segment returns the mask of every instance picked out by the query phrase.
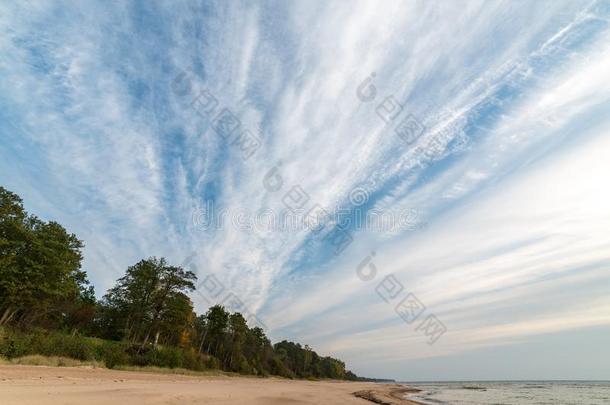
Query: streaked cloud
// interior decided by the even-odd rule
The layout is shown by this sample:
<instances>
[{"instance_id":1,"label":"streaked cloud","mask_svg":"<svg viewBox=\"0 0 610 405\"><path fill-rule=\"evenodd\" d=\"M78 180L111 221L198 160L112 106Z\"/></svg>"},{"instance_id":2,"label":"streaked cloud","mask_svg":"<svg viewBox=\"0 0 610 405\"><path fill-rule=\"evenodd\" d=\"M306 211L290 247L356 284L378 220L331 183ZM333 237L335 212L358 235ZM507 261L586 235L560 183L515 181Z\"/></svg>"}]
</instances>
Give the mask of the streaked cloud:
<instances>
[{"instance_id":1,"label":"streaked cloud","mask_svg":"<svg viewBox=\"0 0 610 405\"><path fill-rule=\"evenodd\" d=\"M273 338L300 340L346 359L360 374L399 375L401 362L454 356L529 342L544 334L559 334L609 325L609 192L604 188L609 170L610 45L609 10L607 2L369 2L197 2L108 4L91 0L68 4L32 1L0 5L0 183L23 196L28 209L42 217L59 220L86 241L85 267L101 294L128 266L144 256L159 255L179 264L193 252L200 274L214 274L265 321ZM424 228L380 233L370 229L351 229L354 242L337 257L326 243L311 243L311 232L266 232L229 226L204 230L192 220L208 202L229 213L285 210L281 197L296 184L309 194L308 208L317 203L332 213L357 209L349 194L360 186L367 190L365 211L416 211ZM413 325L407 325L375 294L375 284L392 273L448 326L448 333L431 347ZM201 89L206 89L247 128L261 135L262 147L248 160L213 130L211 117L200 116L189 104ZM390 95L427 130L409 146L376 113L377 106ZM355 267L372 251L379 276L368 284L356 278ZM284 185L278 193L267 190L262 181L273 166L280 172ZM372 102L357 98L357 86L370 77L377 93ZM187 72L193 91L182 96L171 89L176 76Z\"/></svg>"}]
</instances>

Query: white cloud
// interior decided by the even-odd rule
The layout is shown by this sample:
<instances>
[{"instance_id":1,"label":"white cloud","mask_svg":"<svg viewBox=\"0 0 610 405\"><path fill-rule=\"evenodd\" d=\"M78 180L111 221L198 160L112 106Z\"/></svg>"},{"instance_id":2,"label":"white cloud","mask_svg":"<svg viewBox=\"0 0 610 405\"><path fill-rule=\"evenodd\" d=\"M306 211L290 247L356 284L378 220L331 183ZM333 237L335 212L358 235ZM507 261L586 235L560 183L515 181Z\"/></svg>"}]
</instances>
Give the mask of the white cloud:
<instances>
[{"instance_id":1,"label":"white cloud","mask_svg":"<svg viewBox=\"0 0 610 405\"><path fill-rule=\"evenodd\" d=\"M0 106L5 107L0 169L0 181L31 197L33 211L59 220L87 241L85 266L102 291L129 265L146 255L163 255L178 263L194 250L201 273L214 272L254 310L259 310L274 334L301 340L310 338L324 350L343 352L353 359L387 358L406 332L390 307L378 300L372 287L355 278L354 267L374 249L380 274L394 273L450 326L453 338L429 349L415 333L407 331L410 348L399 351L401 358L431 356L524 339L529 335L605 323L606 302L592 282L606 281L601 266L608 261L607 210L610 195L602 185L608 172L607 111L610 89L606 78L610 62L605 10L572 2L355 2L302 2L279 5L230 3L152 5L146 9L84 1L57 15L57 7L43 3L0 6ZM371 184L371 202L377 209L418 210L429 228L401 233L356 232L354 245L343 256L324 261L319 251L305 248L306 232L269 233L239 230L229 225L218 231L202 231L193 224L193 212L213 198L216 208L229 212L283 209L281 197L291 186L299 184L315 202L329 209L346 203L350 190L364 183ZM246 129L262 129L263 148L244 163L237 148L219 137L170 87L178 71L194 71L193 85L210 89L221 104L236 112ZM375 112L375 106L391 94L428 129L416 145L406 146ZM423 146L440 133L447 138L429 160L441 159L455 137L470 136L468 149L452 161L422 169L414 165L415 146ZM556 294L569 280L579 287L564 296L575 301L576 310L552 310L543 294ZM281 192L268 193L261 182L269 169L280 162L284 186ZM377 100L367 104L355 97L358 84L374 72ZM298 264L302 257L321 259L305 269ZM498 308L497 319L480 307ZM34 176L25 167L41 167Z\"/></svg>"}]
</instances>

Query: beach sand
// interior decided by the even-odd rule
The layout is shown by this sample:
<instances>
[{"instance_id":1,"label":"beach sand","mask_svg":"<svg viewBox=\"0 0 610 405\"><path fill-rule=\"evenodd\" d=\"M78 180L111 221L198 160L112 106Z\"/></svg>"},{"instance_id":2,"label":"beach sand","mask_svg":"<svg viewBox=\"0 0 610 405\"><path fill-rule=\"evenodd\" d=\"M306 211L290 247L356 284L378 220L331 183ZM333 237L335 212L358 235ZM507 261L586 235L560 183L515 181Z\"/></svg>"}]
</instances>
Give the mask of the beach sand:
<instances>
[{"instance_id":1,"label":"beach sand","mask_svg":"<svg viewBox=\"0 0 610 405\"><path fill-rule=\"evenodd\" d=\"M211 405L248 404L282 405L301 404L380 404L395 405L416 403L400 399L407 388L396 384L381 384L354 382L324 381L319 382L270 378L265 379L217 376L194 376L111 370L100 368L0 365L0 405L56 405L157 404L207 404Z\"/></svg>"}]
</instances>

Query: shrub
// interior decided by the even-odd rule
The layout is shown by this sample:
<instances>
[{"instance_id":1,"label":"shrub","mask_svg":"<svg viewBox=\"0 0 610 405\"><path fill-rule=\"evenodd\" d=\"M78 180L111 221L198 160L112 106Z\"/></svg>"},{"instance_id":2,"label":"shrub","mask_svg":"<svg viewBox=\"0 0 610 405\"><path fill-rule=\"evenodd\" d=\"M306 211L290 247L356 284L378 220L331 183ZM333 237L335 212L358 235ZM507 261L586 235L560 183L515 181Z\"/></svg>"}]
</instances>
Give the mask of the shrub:
<instances>
[{"instance_id":1,"label":"shrub","mask_svg":"<svg viewBox=\"0 0 610 405\"><path fill-rule=\"evenodd\" d=\"M64 367L91 366L96 367L100 365L96 362L84 362L70 358L54 356L50 357L39 355L30 355L22 357L11 360L11 364L43 366Z\"/></svg>"},{"instance_id":2,"label":"shrub","mask_svg":"<svg viewBox=\"0 0 610 405\"><path fill-rule=\"evenodd\" d=\"M120 342L102 341L96 346L96 358L104 363L107 368L114 368L118 366L130 364L130 356L126 352L126 346Z\"/></svg>"},{"instance_id":3,"label":"shrub","mask_svg":"<svg viewBox=\"0 0 610 405\"><path fill-rule=\"evenodd\" d=\"M146 356L147 364L145 365L150 365L160 367L178 368L182 367L183 363L183 353L180 349L171 347L160 347L149 351Z\"/></svg>"},{"instance_id":4,"label":"shrub","mask_svg":"<svg viewBox=\"0 0 610 405\"><path fill-rule=\"evenodd\" d=\"M4 330L0 334L0 355L10 359L24 356L31 353L28 353L28 340L26 336L23 336L13 332Z\"/></svg>"},{"instance_id":5,"label":"shrub","mask_svg":"<svg viewBox=\"0 0 610 405\"><path fill-rule=\"evenodd\" d=\"M208 358L206 364L206 368L211 369L220 369L220 362L216 357L212 356L207 356Z\"/></svg>"},{"instance_id":6,"label":"shrub","mask_svg":"<svg viewBox=\"0 0 610 405\"><path fill-rule=\"evenodd\" d=\"M252 368L244 356L242 356L242 358L240 361L239 368L238 372L241 374L254 374Z\"/></svg>"},{"instance_id":7,"label":"shrub","mask_svg":"<svg viewBox=\"0 0 610 405\"><path fill-rule=\"evenodd\" d=\"M21 358L23 362L30 364L50 362L54 365L76 365L80 363L71 363L69 359L85 362L103 363L107 368L115 368L119 366L155 367L166 368L184 368L189 370L200 371L208 369L220 369L220 363L215 357L196 353L194 350L185 350L175 347L161 347L154 348L150 346L131 345L124 342L110 341L101 339L41 330L33 330L26 333L18 330L0 330L0 357L11 359ZM239 371L246 373L251 372L250 365L242 362Z\"/></svg>"},{"instance_id":8,"label":"shrub","mask_svg":"<svg viewBox=\"0 0 610 405\"><path fill-rule=\"evenodd\" d=\"M205 356L195 353L194 350L183 351L183 363L182 367L186 369L198 371L202 371L206 369L206 362L207 360Z\"/></svg>"},{"instance_id":9,"label":"shrub","mask_svg":"<svg viewBox=\"0 0 610 405\"><path fill-rule=\"evenodd\" d=\"M35 342L33 348L36 354L41 354L47 356L59 356L68 357L83 361L95 360L95 353L93 345L84 337L75 335L75 336L54 332L47 334L38 334L34 335Z\"/></svg>"}]
</instances>

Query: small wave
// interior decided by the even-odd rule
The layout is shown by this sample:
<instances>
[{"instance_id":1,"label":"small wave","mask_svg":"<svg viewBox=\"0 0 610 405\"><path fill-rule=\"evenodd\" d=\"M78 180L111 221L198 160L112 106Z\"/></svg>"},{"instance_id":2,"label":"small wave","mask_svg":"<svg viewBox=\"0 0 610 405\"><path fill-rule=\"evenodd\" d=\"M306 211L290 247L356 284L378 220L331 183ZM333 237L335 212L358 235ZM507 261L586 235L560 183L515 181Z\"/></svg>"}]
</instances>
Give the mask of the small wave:
<instances>
[{"instance_id":1,"label":"small wave","mask_svg":"<svg viewBox=\"0 0 610 405\"><path fill-rule=\"evenodd\" d=\"M487 391L487 388L478 386L462 386L461 388L463 389L470 390Z\"/></svg>"}]
</instances>

